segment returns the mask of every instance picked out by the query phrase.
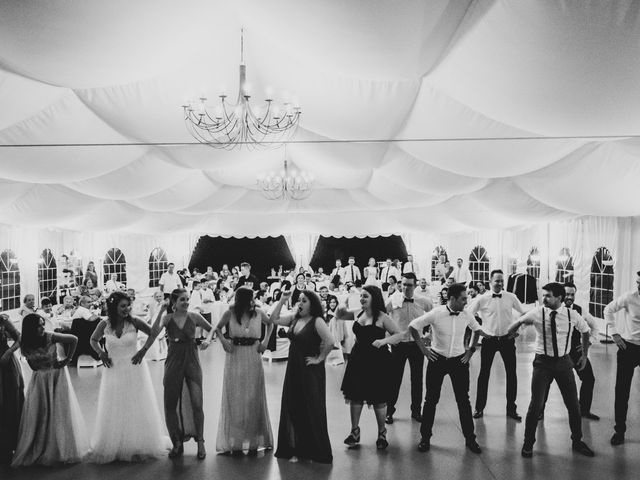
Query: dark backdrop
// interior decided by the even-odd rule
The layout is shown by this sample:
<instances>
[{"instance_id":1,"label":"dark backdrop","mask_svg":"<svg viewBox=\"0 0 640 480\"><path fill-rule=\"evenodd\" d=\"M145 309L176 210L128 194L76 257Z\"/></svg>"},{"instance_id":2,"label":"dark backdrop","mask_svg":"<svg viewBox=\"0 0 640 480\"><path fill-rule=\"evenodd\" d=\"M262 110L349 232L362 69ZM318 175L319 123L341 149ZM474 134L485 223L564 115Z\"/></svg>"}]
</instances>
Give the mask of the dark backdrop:
<instances>
[{"instance_id":1,"label":"dark backdrop","mask_svg":"<svg viewBox=\"0 0 640 480\"><path fill-rule=\"evenodd\" d=\"M239 266L244 260L252 265L251 271L260 281L264 281L270 274L271 267L277 269L280 264L285 270L294 268L295 263L283 236L262 238L230 238L201 236L194 249L189 264L190 272L195 266L202 272L206 271L207 266L212 266L215 272L219 272L224 264L228 264L230 269L234 266Z\"/></svg>"},{"instance_id":2,"label":"dark backdrop","mask_svg":"<svg viewBox=\"0 0 640 480\"><path fill-rule=\"evenodd\" d=\"M367 266L370 257L375 258L376 262L383 261L388 258L406 261L407 253L406 247L401 237L397 235L386 237L342 238L320 236L318 243L311 260L311 266L315 271L319 267L323 267L325 273L330 274L335 265L335 259L341 259L343 266L347 264L348 256L354 256L356 265L362 269Z\"/></svg>"}]
</instances>

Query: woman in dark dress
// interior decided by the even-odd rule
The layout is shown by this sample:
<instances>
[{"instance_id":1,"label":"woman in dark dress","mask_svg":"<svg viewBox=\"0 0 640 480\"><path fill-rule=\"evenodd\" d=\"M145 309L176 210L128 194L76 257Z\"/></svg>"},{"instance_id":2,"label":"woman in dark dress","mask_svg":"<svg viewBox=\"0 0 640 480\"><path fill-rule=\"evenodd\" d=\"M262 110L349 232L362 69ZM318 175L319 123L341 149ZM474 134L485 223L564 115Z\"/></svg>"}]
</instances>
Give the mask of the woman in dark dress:
<instances>
[{"instance_id":1,"label":"woman in dark dress","mask_svg":"<svg viewBox=\"0 0 640 480\"><path fill-rule=\"evenodd\" d=\"M134 364L140 363L149 348L155 340L162 328L166 328L168 340L168 351L165 364L164 383L164 400L165 420L173 446L169 454L170 459L180 457L183 453L183 442L192 437L198 442L197 459L204 459L206 455L203 433L204 423L202 380L202 371L198 355L198 348L196 342L196 326L209 332L208 336L199 346L204 350L209 346L213 332L212 326L198 313L188 311L189 301L189 293L184 289L175 289L171 294L168 310L165 303L158 313L158 317L145 344L131 359ZM168 313L163 315L166 308Z\"/></svg>"},{"instance_id":2,"label":"woman in dark dress","mask_svg":"<svg viewBox=\"0 0 640 480\"><path fill-rule=\"evenodd\" d=\"M283 292L282 296L271 315L271 320L275 324L288 326L290 343L288 363L284 380L276 457L290 459L295 462L299 458L308 459L321 463L331 463L333 457L327 428L325 358L332 349L333 339L324 320L320 298L313 292L307 290L301 291L295 313L291 315L280 317L281 308L291 296L291 290Z\"/></svg>"},{"instance_id":3,"label":"woman in dark dress","mask_svg":"<svg viewBox=\"0 0 640 480\"><path fill-rule=\"evenodd\" d=\"M13 353L19 348L20 334L5 314L0 314L0 465L8 465L11 461L12 456L17 444L18 431L22 409L24 402L24 384L20 364ZM8 341L13 341L13 345L9 347Z\"/></svg>"},{"instance_id":4,"label":"woman in dark dress","mask_svg":"<svg viewBox=\"0 0 640 480\"><path fill-rule=\"evenodd\" d=\"M345 373L341 389L346 400L350 405L350 412L352 427L351 432L343 443L355 447L360 441L360 430L359 423L364 403L374 408L378 430L376 445L379 450L387 448L385 420L387 399L390 394L391 354L386 345L399 343L405 335L399 329L395 321L387 315L381 290L377 286L369 285L363 288L360 299L361 307L360 312L350 312L343 308L338 308L336 316L336 320L354 320L353 329L356 339ZM388 332L392 336L386 336Z\"/></svg>"}]
</instances>

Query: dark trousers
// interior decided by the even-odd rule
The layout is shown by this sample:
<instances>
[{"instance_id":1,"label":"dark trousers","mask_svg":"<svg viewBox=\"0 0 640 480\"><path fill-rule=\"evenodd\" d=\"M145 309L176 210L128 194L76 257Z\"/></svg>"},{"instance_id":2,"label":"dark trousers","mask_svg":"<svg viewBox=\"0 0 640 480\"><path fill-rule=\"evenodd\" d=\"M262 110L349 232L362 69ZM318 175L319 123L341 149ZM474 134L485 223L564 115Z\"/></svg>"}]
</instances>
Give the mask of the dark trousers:
<instances>
[{"instance_id":1,"label":"dark trousers","mask_svg":"<svg viewBox=\"0 0 640 480\"><path fill-rule=\"evenodd\" d=\"M564 402L569 414L569 420L572 442L580 441L582 437L582 430L580 409L573 370L574 364L568 355L561 357L553 357L536 354L533 364L533 372L531 386L531 400L526 417L524 444L530 447L535 443L535 435L539 416L543 409L547 390L551 382L555 380L560 390Z\"/></svg>"},{"instance_id":2,"label":"dark trousers","mask_svg":"<svg viewBox=\"0 0 640 480\"><path fill-rule=\"evenodd\" d=\"M515 339L510 339L506 336L501 337L483 338L481 353L481 365L477 383L476 403L475 407L477 411L481 411L485 408L487 401L489 379L492 365L495 354L499 352L502 358L505 368L506 374L506 395L507 403L506 408L507 412L516 412L517 383L516 366L516 354Z\"/></svg>"},{"instance_id":3,"label":"dark trousers","mask_svg":"<svg viewBox=\"0 0 640 480\"><path fill-rule=\"evenodd\" d=\"M443 381L445 376L449 374L458 408L460 422L463 434L467 440L475 440L474 426L469 396L469 365L461 362L462 356L448 358L440 355L436 361L428 361L426 373L426 393L422 416L421 432L422 438L431 438L436 406L439 400Z\"/></svg>"},{"instance_id":4,"label":"dark trousers","mask_svg":"<svg viewBox=\"0 0 640 480\"><path fill-rule=\"evenodd\" d=\"M579 400L580 410L582 414L590 413L591 409L595 382L595 378L590 360L587 359L585 367L581 370L575 369L578 376L581 381L581 385L579 393ZM576 365L581 357L581 353L573 350L569 354L574 365ZM550 382L545 395L544 403L546 404L550 388Z\"/></svg>"},{"instance_id":5,"label":"dark trousers","mask_svg":"<svg viewBox=\"0 0 640 480\"><path fill-rule=\"evenodd\" d=\"M619 349L617 355L617 365L614 408L615 414L615 426L614 428L617 433L624 434L626 430L626 421L631 384L635 368L640 366L640 346L625 341L626 346L625 350Z\"/></svg>"},{"instance_id":6,"label":"dark trousers","mask_svg":"<svg viewBox=\"0 0 640 480\"><path fill-rule=\"evenodd\" d=\"M424 362L424 356L417 345L413 342L402 342L392 347L392 351L391 362L392 362L390 388L390 396L387 402L387 415L393 415L396 410L395 406L397 402L402 382L406 361L409 360L411 384L411 410L412 414L419 414L421 410L423 390L422 387L422 377Z\"/></svg>"}]
</instances>

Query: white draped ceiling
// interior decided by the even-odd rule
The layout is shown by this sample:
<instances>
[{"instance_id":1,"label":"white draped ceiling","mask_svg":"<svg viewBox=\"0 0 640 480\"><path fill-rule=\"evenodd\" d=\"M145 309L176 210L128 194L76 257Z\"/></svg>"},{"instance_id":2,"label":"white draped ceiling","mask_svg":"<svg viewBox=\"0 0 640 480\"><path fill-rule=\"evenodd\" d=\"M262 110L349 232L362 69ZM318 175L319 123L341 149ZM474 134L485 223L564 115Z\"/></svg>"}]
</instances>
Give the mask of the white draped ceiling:
<instances>
[{"instance_id":1,"label":"white draped ceiling","mask_svg":"<svg viewBox=\"0 0 640 480\"><path fill-rule=\"evenodd\" d=\"M152 0L49 0L0 2L0 223L79 230L158 234L177 231L242 236L307 233L345 236L414 231L447 233L481 228L505 228L526 223L567 219L581 215L640 216L640 113L640 9L637 2L570 1L544 2L448 0L278 0L194 1ZM263 199L255 184L256 173L280 168L284 150L224 152L199 145L150 145L193 141L183 125L181 105L188 96L236 91L240 26L245 27L245 60L256 100L269 85L279 97L296 95L304 111L296 142L287 148L294 166L314 172L318 185L309 199L299 202L276 202Z\"/></svg>"}]
</instances>

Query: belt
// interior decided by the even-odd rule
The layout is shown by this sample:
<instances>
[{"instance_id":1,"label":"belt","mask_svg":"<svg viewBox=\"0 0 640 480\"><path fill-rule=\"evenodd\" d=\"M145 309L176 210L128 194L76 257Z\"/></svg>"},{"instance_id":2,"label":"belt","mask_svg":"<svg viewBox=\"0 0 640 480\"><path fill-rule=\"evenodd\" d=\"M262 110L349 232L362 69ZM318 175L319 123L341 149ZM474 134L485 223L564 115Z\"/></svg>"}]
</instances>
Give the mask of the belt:
<instances>
[{"instance_id":1,"label":"belt","mask_svg":"<svg viewBox=\"0 0 640 480\"><path fill-rule=\"evenodd\" d=\"M195 343L196 340L194 339L189 339L173 338L169 338L169 342L171 343L180 344L186 344Z\"/></svg>"},{"instance_id":2,"label":"belt","mask_svg":"<svg viewBox=\"0 0 640 480\"><path fill-rule=\"evenodd\" d=\"M261 339L256 338L246 337L233 337L235 338L231 338L233 345L240 346L249 346L253 345Z\"/></svg>"}]
</instances>

